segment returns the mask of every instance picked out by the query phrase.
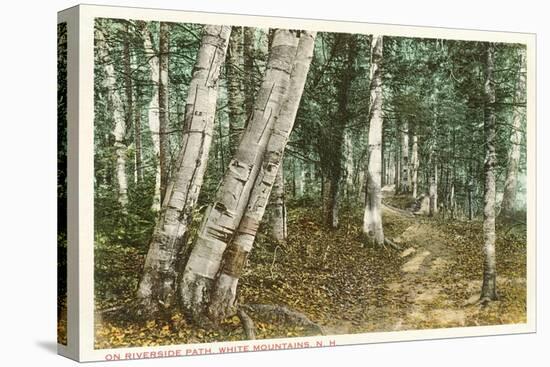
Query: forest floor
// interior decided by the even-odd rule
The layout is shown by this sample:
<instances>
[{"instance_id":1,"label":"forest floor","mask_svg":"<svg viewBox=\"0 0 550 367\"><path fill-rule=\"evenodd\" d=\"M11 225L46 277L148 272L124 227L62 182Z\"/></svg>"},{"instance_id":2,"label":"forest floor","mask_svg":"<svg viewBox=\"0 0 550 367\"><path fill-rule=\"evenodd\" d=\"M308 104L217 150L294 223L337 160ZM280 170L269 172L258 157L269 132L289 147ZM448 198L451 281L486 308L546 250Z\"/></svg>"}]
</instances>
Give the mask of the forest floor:
<instances>
[{"instance_id":1,"label":"forest floor","mask_svg":"<svg viewBox=\"0 0 550 367\"><path fill-rule=\"evenodd\" d=\"M395 196L386 188L383 213L385 235L402 248L398 251L392 248L363 247L361 230L362 208L345 207L341 209L340 227L333 231L323 224L320 208L303 205L290 205L288 212L288 239L284 245L275 244L267 231L261 230L239 286L239 304L274 304L300 312L322 327L326 335L389 331L522 323L526 323L526 226L497 224L497 283L500 299L484 307L478 303L483 267L481 222L416 216L407 210L408 198ZM227 318L216 330L200 329L186 323L181 315L174 314L170 322L151 321L138 325L116 313L96 312L96 348L194 343L246 339L238 317ZM96 289L96 308L101 310L115 306L131 298L135 289L143 255L127 249L106 254L97 249L101 258L110 260L100 266L110 284L104 284L99 297ZM255 325L257 339L313 335L312 331L300 326L257 319L250 313Z\"/></svg>"}]
</instances>

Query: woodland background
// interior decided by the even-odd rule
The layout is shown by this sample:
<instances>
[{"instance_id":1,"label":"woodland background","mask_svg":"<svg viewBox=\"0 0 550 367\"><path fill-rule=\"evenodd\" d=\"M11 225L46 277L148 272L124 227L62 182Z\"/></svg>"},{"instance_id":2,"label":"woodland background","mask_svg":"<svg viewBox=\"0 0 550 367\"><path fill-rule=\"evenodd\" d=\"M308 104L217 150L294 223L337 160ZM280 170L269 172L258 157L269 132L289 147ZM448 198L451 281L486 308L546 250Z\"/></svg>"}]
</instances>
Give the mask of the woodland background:
<instances>
[{"instance_id":1,"label":"woodland background","mask_svg":"<svg viewBox=\"0 0 550 367\"><path fill-rule=\"evenodd\" d=\"M481 277L483 266L481 223L484 203L486 136L484 131L486 54L488 47L484 43L384 37L382 77L384 94L381 180L384 187L384 229L390 241L388 248L366 246L361 221L365 197L365 178L371 87L371 36L319 33L299 110L285 154L279 196L272 198L267 220L263 222L240 287L242 303L268 303L296 309L333 333L522 322L525 316L525 192L525 91L521 89L523 47L516 45L494 44L496 108L495 172L497 192L503 193L513 152L517 151L515 197L497 226L499 274L503 274L504 299L490 309L458 303L471 297L467 282ZM175 314L141 323L120 319L119 309L133 301L157 217L163 174L170 175L181 147L187 90L200 45L201 26L165 23L167 44L162 52L160 23L141 24L135 21L101 20L107 52L96 61L96 299L98 312L98 347L233 339L242 337L241 320L232 316L215 329L190 326L184 315ZM258 89L269 53L270 30L249 30L253 40L246 44L247 29L241 29L243 42L230 40L228 55L222 69L211 147L203 185L192 215L189 238L194 236L207 207L212 201L238 143L238 135L245 121L246 100ZM406 249L418 252L425 242L439 242L459 253L430 251L446 258L443 273L428 281L419 293L447 282L450 274L457 276L464 286L443 289L452 302L435 308L436 299L426 308L453 315L449 308L471 308L462 316L407 319L402 316L418 303L391 284L405 281L400 271L407 263ZM303 335L309 325L283 325L272 320L256 324L258 337ZM162 63L163 54L168 78L164 108L158 93L159 137L155 142L154 99L163 82L155 83L153 70ZM106 95L119 94L119 132L112 103ZM120 158L124 159L125 190L120 190ZM237 52L231 42L242 45L242 60L230 58ZM234 102L235 82L244 99ZM418 171L416 186L410 176L416 164ZM114 76L114 82L106 87L105 80ZM497 194L497 213L502 199ZM416 283L420 278L405 280Z\"/></svg>"}]
</instances>

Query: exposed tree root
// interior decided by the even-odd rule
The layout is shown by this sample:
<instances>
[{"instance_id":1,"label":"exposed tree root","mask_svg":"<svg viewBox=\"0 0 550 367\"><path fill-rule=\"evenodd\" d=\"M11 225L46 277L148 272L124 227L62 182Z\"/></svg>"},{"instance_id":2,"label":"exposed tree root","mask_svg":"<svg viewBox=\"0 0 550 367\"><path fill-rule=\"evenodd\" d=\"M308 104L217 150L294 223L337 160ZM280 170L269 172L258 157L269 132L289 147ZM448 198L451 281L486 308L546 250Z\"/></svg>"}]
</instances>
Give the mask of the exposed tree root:
<instances>
[{"instance_id":1,"label":"exposed tree root","mask_svg":"<svg viewBox=\"0 0 550 367\"><path fill-rule=\"evenodd\" d=\"M386 237L384 239L384 244L389 246L398 251L400 251L402 250L401 246L398 245Z\"/></svg>"},{"instance_id":2,"label":"exposed tree root","mask_svg":"<svg viewBox=\"0 0 550 367\"><path fill-rule=\"evenodd\" d=\"M325 333L321 326L313 322L305 315L297 311L291 310L284 306L261 304L244 304L238 308L244 310L251 312L258 318L268 322L277 322L304 327L310 331L317 334L325 335ZM244 327L244 320L243 325Z\"/></svg>"},{"instance_id":3,"label":"exposed tree root","mask_svg":"<svg viewBox=\"0 0 550 367\"><path fill-rule=\"evenodd\" d=\"M239 307L237 310L238 317L240 318L243 328L243 329L248 340L254 340L256 339L254 322L253 321L243 309L243 308Z\"/></svg>"}]
</instances>

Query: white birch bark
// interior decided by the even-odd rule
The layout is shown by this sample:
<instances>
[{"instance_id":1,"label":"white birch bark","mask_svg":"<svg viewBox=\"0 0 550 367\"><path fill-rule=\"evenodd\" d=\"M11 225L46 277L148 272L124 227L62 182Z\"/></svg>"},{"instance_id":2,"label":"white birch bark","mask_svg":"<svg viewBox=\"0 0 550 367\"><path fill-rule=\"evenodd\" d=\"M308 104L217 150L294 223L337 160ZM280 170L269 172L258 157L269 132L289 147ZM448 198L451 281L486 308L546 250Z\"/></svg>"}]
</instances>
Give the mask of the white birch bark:
<instances>
[{"instance_id":1,"label":"white birch bark","mask_svg":"<svg viewBox=\"0 0 550 367\"><path fill-rule=\"evenodd\" d=\"M246 208L252 187L261 165L273 124L277 119L288 88L291 70L296 51L297 37L293 31L278 29L275 34L267 68L255 102L254 110L236 152L231 161L215 197L215 201L208 209L183 273L180 284L180 303L187 314L199 322L203 320L204 310L210 296L210 291L219 268L223 254L237 227Z\"/></svg>"},{"instance_id":2,"label":"white birch bark","mask_svg":"<svg viewBox=\"0 0 550 367\"><path fill-rule=\"evenodd\" d=\"M150 75L152 86L153 86L151 99L148 106L148 123L153 144L153 148L156 159L155 181L154 194L152 209L156 211L160 211L161 201L160 189L161 183L160 160L159 121L159 97L158 93L159 79L159 61L158 54L153 46L151 31L144 24L143 29L144 48L150 69Z\"/></svg>"},{"instance_id":3,"label":"white birch bark","mask_svg":"<svg viewBox=\"0 0 550 367\"><path fill-rule=\"evenodd\" d=\"M101 30L96 29L95 36L98 56L105 64L104 68L105 74L105 78L102 85L110 92L107 93L108 99L108 105L110 106L114 124L113 134L115 139L114 145L116 154L116 172L118 191L118 201L124 209L128 203L127 191L128 187L126 168L127 147L125 142L126 130L126 124L122 100L116 84L117 83L113 61L110 56L110 48Z\"/></svg>"},{"instance_id":4,"label":"white birch bark","mask_svg":"<svg viewBox=\"0 0 550 367\"><path fill-rule=\"evenodd\" d=\"M218 91L218 83L221 67L224 61L231 27L208 25L204 27L200 47L188 91L185 113L183 144L165 195L160 216L152 237L137 295L144 313L153 314L162 307L168 308L174 305L175 295L176 262L186 239L189 222L202 185L212 138Z\"/></svg>"},{"instance_id":5,"label":"white birch bark","mask_svg":"<svg viewBox=\"0 0 550 367\"><path fill-rule=\"evenodd\" d=\"M169 100L168 91L169 55L170 51L169 46L169 40L170 34L169 23L164 22L160 22L159 31L159 85L158 89L159 101L159 143L160 147L159 160L159 168L161 177L160 188L161 201L163 201L167 192L168 183L170 174L170 162L169 136L167 133L169 122Z\"/></svg>"},{"instance_id":6,"label":"white birch bark","mask_svg":"<svg viewBox=\"0 0 550 367\"><path fill-rule=\"evenodd\" d=\"M383 36L373 36L371 44L370 95L370 114L368 144L369 156L367 170L367 197L363 223L363 231L367 238L367 241L372 242L377 245L383 245L384 241L381 207L381 156L383 123L382 106L383 101L382 88L382 75L381 64L383 60Z\"/></svg>"},{"instance_id":7,"label":"white birch bark","mask_svg":"<svg viewBox=\"0 0 550 367\"><path fill-rule=\"evenodd\" d=\"M244 73L243 68L243 27L233 27L229 43L226 67L227 83L227 91L229 126L229 146L230 154L233 155L239 144L245 125L246 120L245 103L245 99L243 93L243 77Z\"/></svg>"},{"instance_id":8,"label":"white birch bark","mask_svg":"<svg viewBox=\"0 0 550 367\"><path fill-rule=\"evenodd\" d=\"M287 236L286 206L285 203L285 193L284 180L283 165L280 164L273 186L270 198L272 211L270 221L270 223L273 235L276 241L280 243L285 241Z\"/></svg>"},{"instance_id":9,"label":"white birch bark","mask_svg":"<svg viewBox=\"0 0 550 367\"><path fill-rule=\"evenodd\" d=\"M282 159L284 151L294 124L313 54L316 32L302 31L292 70L289 89L280 114L267 144L266 153L259 172L254 182L251 194L248 201L247 210L240 222L232 242L223 256L223 263L216 281L215 287L208 310L209 316L213 320L218 321L233 313L238 281L244 266L247 257L253 246L259 225L264 214L273 187L278 175L279 170L282 170ZM275 47L275 39L272 46Z\"/></svg>"},{"instance_id":10,"label":"white birch bark","mask_svg":"<svg viewBox=\"0 0 550 367\"><path fill-rule=\"evenodd\" d=\"M483 281L480 300L483 303L497 299L496 285L496 281L495 218L496 182L495 177L496 153L495 149L496 135L496 122L495 105L496 99L493 75L494 63L494 46L491 42L487 47L486 53L485 84L484 88L485 98L485 119L484 124L486 152L484 172L485 176L483 232L484 243L483 248L484 260Z\"/></svg>"},{"instance_id":11,"label":"white birch bark","mask_svg":"<svg viewBox=\"0 0 550 367\"><path fill-rule=\"evenodd\" d=\"M516 210L517 179L519 167L520 151L522 138L521 125L525 107L516 106L514 106L512 125L512 133L510 139L510 149L508 159L507 173L504 190L500 215L503 217L511 217ZM520 51L520 65L518 78L515 92L514 103L518 104L525 103L526 73L525 52L522 48Z\"/></svg>"},{"instance_id":12,"label":"white birch bark","mask_svg":"<svg viewBox=\"0 0 550 367\"><path fill-rule=\"evenodd\" d=\"M409 125L407 120L403 121L401 135L402 143L401 145L402 153L401 155L402 159L401 192L406 193L410 192L410 182L409 159Z\"/></svg>"},{"instance_id":13,"label":"white birch bark","mask_svg":"<svg viewBox=\"0 0 550 367\"><path fill-rule=\"evenodd\" d=\"M411 163L412 172L411 176L412 194L413 198L416 199L418 194L418 171L419 167L418 146L418 137L415 133L413 136L412 152Z\"/></svg>"}]
</instances>

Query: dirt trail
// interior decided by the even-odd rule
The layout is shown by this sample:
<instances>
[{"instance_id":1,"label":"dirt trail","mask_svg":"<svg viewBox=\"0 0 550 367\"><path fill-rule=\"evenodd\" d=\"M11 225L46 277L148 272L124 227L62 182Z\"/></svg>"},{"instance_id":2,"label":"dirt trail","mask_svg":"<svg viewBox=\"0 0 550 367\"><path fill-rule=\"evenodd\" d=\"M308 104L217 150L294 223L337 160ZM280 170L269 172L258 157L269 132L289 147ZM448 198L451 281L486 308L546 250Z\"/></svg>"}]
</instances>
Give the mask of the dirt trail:
<instances>
[{"instance_id":1,"label":"dirt trail","mask_svg":"<svg viewBox=\"0 0 550 367\"><path fill-rule=\"evenodd\" d=\"M354 333L360 331L392 331L422 328L425 325L437 325L441 327L464 326L467 318L466 310L448 297L441 285L446 275L445 268L457 255L450 244L446 243L445 238L428 218L414 215L408 211L384 205L383 210L384 223L391 223L400 222L406 229L392 240L403 248L399 255L403 260L399 280L386 284L387 292L385 298L395 300L395 304L382 304L378 307L374 307L350 309L350 313L365 312L365 320L363 325L357 326L346 320L336 320L333 324L325 326L325 330L328 334ZM387 187L383 191L385 198L393 194Z\"/></svg>"}]
</instances>

